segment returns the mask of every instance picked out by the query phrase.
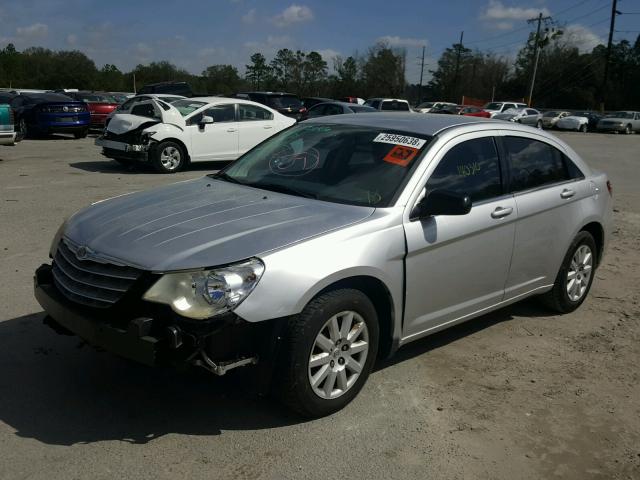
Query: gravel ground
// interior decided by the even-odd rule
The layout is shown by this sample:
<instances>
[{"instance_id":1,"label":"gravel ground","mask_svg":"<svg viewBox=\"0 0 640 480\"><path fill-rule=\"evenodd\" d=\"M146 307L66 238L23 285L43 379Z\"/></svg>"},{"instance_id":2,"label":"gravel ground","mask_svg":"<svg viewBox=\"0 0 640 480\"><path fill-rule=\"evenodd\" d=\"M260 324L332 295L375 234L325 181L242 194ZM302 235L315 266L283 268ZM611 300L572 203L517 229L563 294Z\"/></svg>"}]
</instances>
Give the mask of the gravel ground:
<instances>
[{"instance_id":1,"label":"gravel ground","mask_svg":"<svg viewBox=\"0 0 640 480\"><path fill-rule=\"evenodd\" d=\"M169 177L144 170L127 170L101 157L91 139L28 140L0 151L0 479L152 478L281 479L309 478L522 479L640 479L640 291L640 212L639 165L640 136L561 134L592 166L607 171L614 185L616 230L589 297L580 310L565 316L554 316L530 300L482 317L405 347L393 360L379 365L358 398L342 412L320 420L302 422L274 403L246 393L236 375L216 379L197 371L184 373L147 369L83 346L77 338L58 336L42 324L42 312L32 295L32 273L46 259L50 240L64 217L95 201L134 190L200 176L218 167L214 163Z\"/></svg>"}]
</instances>

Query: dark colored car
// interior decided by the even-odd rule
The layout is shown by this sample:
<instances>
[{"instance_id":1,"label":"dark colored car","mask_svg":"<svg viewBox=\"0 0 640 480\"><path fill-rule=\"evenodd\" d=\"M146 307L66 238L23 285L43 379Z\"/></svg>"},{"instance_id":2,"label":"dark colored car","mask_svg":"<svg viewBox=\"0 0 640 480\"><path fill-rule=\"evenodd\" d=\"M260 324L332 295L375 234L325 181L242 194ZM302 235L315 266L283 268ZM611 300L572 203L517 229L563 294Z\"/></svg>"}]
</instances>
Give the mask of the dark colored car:
<instances>
[{"instance_id":1,"label":"dark colored car","mask_svg":"<svg viewBox=\"0 0 640 480\"><path fill-rule=\"evenodd\" d=\"M588 131L596 131L598 122L604 117L603 115L595 112L583 111L577 112L572 112L571 116L580 117L586 117L588 120Z\"/></svg>"},{"instance_id":2,"label":"dark colored car","mask_svg":"<svg viewBox=\"0 0 640 480\"><path fill-rule=\"evenodd\" d=\"M236 97L248 99L268 106L282 114L300 121L304 119L307 109L303 104L299 97L293 94L281 92L242 92L236 94Z\"/></svg>"},{"instance_id":3,"label":"dark colored car","mask_svg":"<svg viewBox=\"0 0 640 480\"><path fill-rule=\"evenodd\" d=\"M460 112L461 108L460 106L456 105L444 105L440 109L434 110L432 110L428 113L437 114L451 114L456 115Z\"/></svg>"},{"instance_id":4,"label":"dark colored car","mask_svg":"<svg viewBox=\"0 0 640 480\"><path fill-rule=\"evenodd\" d=\"M78 91L80 92L74 92L66 93L66 95L76 100L87 104L90 114L90 128L98 129L102 130L105 126L105 121L110 113L114 111L120 104L114 97L107 93Z\"/></svg>"},{"instance_id":5,"label":"dark colored car","mask_svg":"<svg viewBox=\"0 0 640 480\"><path fill-rule=\"evenodd\" d=\"M305 115L305 119L323 116L334 115L357 113L364 113L371 112L375 113L379 111L371 107L345 102L327 102L325 103L321 103L314 106L308 110Z\"/></svg>"},{"instance_id":6,"label":"dark colored car","mask_svg":"<svg viewBox=\"0 0 640 480\"><path fill-rule=\"evenodd\" d=\"M180 95L186 97L202 96L199 94L195 94L188 82L159 82L161 83L148 84L141 88L137 93L138 95L143 94L167 94Z\"/></svg>"},{"instance_id":7,"label":"dark colored car","mask_svg":"<svg viewBox=\"0 0 640 480\"><path fill-rule=\"evenodd\" d=\"M319 97L306 97L301 99L303 106L308 109L307 110L320 103L334 102L336 100L332 99Z\"/></svg>"},{"instance_id":8,"label":"dark colored car","mask_svg":"<svg viewBox=\"0 0 640 480\"><path fill-rule=\"evenodd\" d=\"M90 124L90 115L88 107L84 102L77 101L65 95L54 93L24 93L13 97L10 104L14 110L18 134L21 138L30 135L44 135L54 133L71 133L77 138L83 138L87 136Z\"/></svg>"}]
</instances>

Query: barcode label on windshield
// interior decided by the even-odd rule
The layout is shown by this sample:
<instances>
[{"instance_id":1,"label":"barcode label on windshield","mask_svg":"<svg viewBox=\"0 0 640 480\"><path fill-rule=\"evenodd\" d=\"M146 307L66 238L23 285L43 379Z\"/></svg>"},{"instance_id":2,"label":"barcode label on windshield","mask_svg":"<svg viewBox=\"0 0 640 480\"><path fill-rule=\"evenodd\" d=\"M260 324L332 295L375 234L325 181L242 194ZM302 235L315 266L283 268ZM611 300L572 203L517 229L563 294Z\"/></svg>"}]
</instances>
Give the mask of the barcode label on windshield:
<instances>
[{"instance_id":1,"label":"barcode label on windshield","mask_svg":"<svg viewBox=\"0 0 640 480\"><path fill-rule=\"evenodd\" d=\"M422 148L427 141L424 139L402 135L386 133L380 133L374 138L374 142L391 144L395 145L399 145L418 149Z\"/></svg>"}]
</instances>

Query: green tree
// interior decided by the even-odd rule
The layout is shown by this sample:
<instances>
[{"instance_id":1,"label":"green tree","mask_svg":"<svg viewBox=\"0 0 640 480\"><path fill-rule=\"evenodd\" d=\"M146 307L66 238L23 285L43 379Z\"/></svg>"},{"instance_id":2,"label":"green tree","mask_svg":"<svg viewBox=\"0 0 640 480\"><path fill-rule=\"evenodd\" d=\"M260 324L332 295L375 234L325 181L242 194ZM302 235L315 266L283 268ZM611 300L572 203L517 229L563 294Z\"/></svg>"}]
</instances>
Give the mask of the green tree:
<instances>
[{"instance_id":1,"label":"green tree","mask_svg":"<svg viewBox=\"0 0 640 480\"><path fill-rule=\"evenodd\" d=\"M251 63L246 66L245 78L251 85L253 89L260 90L264 85L270 75L271 71L270 67L267 64L266 59L263 54L258 52L251 55L250 59Z\"/></svg>"},{"instance_id":2,"label":"green tree","mask_svg":"<svg viewBox=\"0 0 640 480\"><path fill-rule=\"evenodd\" d=\"M242 80L239 75L237 69L231 65L213 65L206 68L202 73L202 75L207 91L214 94L221 94L228 95L236 92L242 88L243 84Z\"/></svg>"},{"instance_id":3,"label":"green tree","mask_svg":"<svg viewBox=\"0 0 640 480\"><path fill-rule=\"evenodd\" d=\"M363 79L364 84L363 88L365 95L369 97L382 96L400 96L404 93L405 87L404 60L405 54L404 50L391 48L388 44L383 43L380 43L370 48L362 69Z\"/></svg>"}]
</instances>

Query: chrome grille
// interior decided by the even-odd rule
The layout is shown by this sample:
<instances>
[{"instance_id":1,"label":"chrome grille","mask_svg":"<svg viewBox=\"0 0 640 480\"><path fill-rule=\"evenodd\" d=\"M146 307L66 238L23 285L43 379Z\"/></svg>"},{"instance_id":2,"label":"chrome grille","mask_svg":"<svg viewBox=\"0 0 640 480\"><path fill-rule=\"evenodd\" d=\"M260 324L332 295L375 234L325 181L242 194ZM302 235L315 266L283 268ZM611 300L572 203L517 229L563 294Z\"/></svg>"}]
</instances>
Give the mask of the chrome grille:
<instances>
[{"instance_id":1,"label":"chrome grille","mask_svg":"<svg viewBox=\"0 0 640 480\"><path fill-rule=\"evenodd\" d=\"M79 260L73 250L62 240L57 249L53 262L53 279L58 290L69 299L80 304L91 307L106 308L112 305L122 298L140 276L142 272L136 269L87 259Z\"/></svg>"}]
</instances>

